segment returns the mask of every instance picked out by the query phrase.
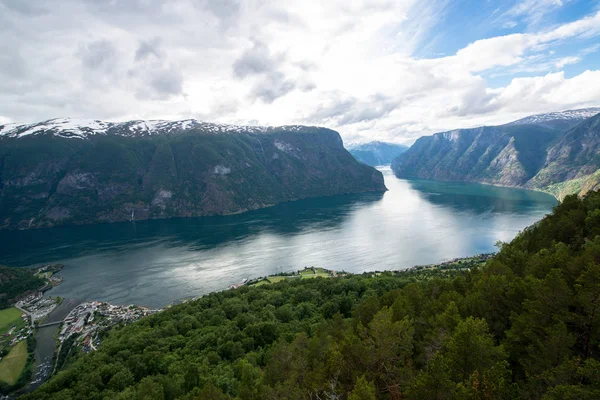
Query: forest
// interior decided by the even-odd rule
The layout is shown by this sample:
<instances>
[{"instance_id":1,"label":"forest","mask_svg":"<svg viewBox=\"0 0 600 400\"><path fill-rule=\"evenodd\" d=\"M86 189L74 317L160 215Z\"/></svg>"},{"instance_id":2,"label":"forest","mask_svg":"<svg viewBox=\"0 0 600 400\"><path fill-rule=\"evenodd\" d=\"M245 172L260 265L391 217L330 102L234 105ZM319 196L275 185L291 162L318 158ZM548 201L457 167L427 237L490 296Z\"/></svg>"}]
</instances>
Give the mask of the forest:
<instances>
[{"instance_id":1,"label":"forest","mask_svg":"<svg viewBox=\"0 0 600 400\"><path fill-rule=\"evenodd\" d=\"M43 287L46 281L45 280L34 275L35 270L20 268L13 268L2 266L0 266L0 309L6 308L12 305L14 301L28 292L38 290Z\"/></svg>"},{"instance_id":2,"label":"forest","mask_svg":"<svg viewBox=\"0 0 600 400\"><path fill-rule=\"evenodd\" d=\"M113 329L97 351L73 359L50 381L23 399L316 399L599 399L600 391L600 192L592 192L583 199L568 195L550 215L518 235L511 243L500 244L498 253L483 266L462 270L411 270L401 273L362 274L328 279L289 280L274 284L219 292L174 307L130 325Z\"/></svg>"}]
</instances>

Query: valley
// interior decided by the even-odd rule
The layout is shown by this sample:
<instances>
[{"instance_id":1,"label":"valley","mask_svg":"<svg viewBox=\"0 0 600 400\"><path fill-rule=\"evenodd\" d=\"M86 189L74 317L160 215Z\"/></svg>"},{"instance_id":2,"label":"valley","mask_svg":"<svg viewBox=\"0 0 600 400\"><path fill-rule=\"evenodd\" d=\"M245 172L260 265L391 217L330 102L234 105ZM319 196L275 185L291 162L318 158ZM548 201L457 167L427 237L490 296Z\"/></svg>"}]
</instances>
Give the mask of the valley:
<instances>
[{"instance_id":1,"label":"valley","mask_svg":"<svg viewBox=\"0 0 600 400\"><path fill-rule=\"evenodd\" d=\"M0 0L0 400L600 400L600 0L415 1L363 0L250 1L246 0Z\"/></svg>"},{"instance_id":2,"label":"valley","mask_svg":"<svg viewBox=\"0 0 600 400\"><path fill-rule=\"evenodd\" d=\"M381 158L353 160L339 142L333 145L331 157L341 163L334 168L357 189L335 189L324 196L274 204L263 210L243 210L216 216L187 214L165 214L170 205L160 203L161 212L150 211L156 202L132 208L128 222L127 215L106 221L67 219L54 223L46 216L16 223L22 230L0 230L0 240L7 245L0 252L0 263L24 267L47 261L61 263L39 269L32 277L46 281L50 298L32 295L17 304L18 308L38 321L35 350L27 326L13 328L26 335L11 350L0 371L6 384L16 384L16 362L32 371L30 390L36 389L58 370L69 369L83 355L97 352L114 331L159 312L193 304L224 289L263 288L320 278L334 281L360 275L378 280L387 278L425 283L432 279L451 279L487 266L501 242L507 242L550 212L557 202L546 194L506 186L526 187L546 191L560 198L587 185L591 191L595 184L585 173L590 157L589 151L572 156L559 149L573 145L575 138L588 140L597 126L594 118L577 123L570 120L550 120L538 117L500 127L486 127L464 132L438 134L420 141L449 141L473 154L481 154L495 166L503 156L508 161L493 174L489 166L478 172L457 149L458 168L451 168L452 145L442 145L444 156L435 168L424 165L417 176L401 179L397 177L404 159L436 160L435 153L415 157L425 146L418 143L396 159L391 167L378 167L377 171L356 161L377 165L382 161L382 142L366 146ZM105 141L134 140L131 149L138 149L144 141L152 142L155 129L160 140L174 141L202 137L212 141L225 133L260 141L263 153L266 142L254 135L268 135L275 150L271 158L278 161L277 151L296 153L276 136L282 133L288 141L300 139L302 128L308 136L320 134L301 127L288 137L286 127L255 131L243 127L200 125L195 123L107 124L84 130L79 122L69 128L64 121L54 121L60 128L43 125L5 129L4 136L14 146L31 135L37 140L88 141L93 148ZM213 172L229 177L232 168L218 164ZM108 176L93 183L113 185L115 177ZM86 191L84 183L67 196L79 196ZM51 205L60 199L51 192L44 201ZM343 175L346 167L367 175ZM291 156L312 164L314 160L295 153ZM64 187L68 173L59 177L56 185ZM10 180L9 197L19 180ZM94 204L93 195L85 207L106 207ZM555 161L536 162L544 154ZM217 183L239 185L242 179ZM60 168L73 169L72 160ZM284 169L296 168L289 159ZM564 136L555 127L568 128ZM159 193L168 181L159 181ZM153 180L143 177L142 187ZM282 178L273 169L268 174ZM574 113L575 119L588 114ZM41 214L52 208L44 205ZM287 177L280 184L291 184Z\"/></svg>"},{"instance_id":3,"label":"valley","mask_svg":"<svg viewBox=\"0 0 600 400\"><path fill-rule=\"evenodd\" d=\"M374 142L364 143L352 143L345 145L348 150L358 161L374 167L379 166L390 165L394 159L409 148L408 146L398 144L375 141Z\"/></svg>"}]
</instances>

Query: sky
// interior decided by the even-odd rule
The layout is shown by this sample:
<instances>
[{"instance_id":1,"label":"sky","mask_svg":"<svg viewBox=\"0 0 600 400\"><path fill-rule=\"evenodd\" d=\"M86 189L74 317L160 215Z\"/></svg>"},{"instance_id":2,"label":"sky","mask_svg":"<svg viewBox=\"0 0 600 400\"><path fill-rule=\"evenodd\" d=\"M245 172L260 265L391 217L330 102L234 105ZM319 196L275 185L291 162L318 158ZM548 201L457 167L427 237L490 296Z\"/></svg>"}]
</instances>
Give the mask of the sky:
<instances>
[{"instance_id":1,"label":"sky","mask_svg":"<svg viewBox=\"0 0 600 400\"><path fill-rule=\"evenodd\" d=\"M600 105L600 0L311 0L293 1L229 0L0 0L0 123L33 122L62 117L123 121L137 119L195 119L212 122L258 125L298 124L324 126L339 131L345 142L388 141L409 144L421 136L452 129L505 123L532 114Z\"/></svg>"}]
</instances>

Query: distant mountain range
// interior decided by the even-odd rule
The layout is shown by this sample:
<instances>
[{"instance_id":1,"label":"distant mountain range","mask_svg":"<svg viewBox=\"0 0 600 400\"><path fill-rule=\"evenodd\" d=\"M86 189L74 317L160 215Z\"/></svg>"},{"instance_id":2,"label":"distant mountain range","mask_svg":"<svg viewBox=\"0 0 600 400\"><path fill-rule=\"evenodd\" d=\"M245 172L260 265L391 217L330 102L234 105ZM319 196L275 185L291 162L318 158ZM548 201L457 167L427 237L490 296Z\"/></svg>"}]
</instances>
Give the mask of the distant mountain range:
<instances>
[{"instance_id":1,"label":"distant mountain range","mask_svg":"<svg viewBox=\"0 0 600 400\"><path fill-rule=\"evenodd\" d=\"M376 141L372 141L374 142L364 143L350 144L346 146L349 152L359 161L371 166L388 165L399 155L408 149L408 146L398 144Z\"/></svg>"},{"instance_id":2,"label":"distant mountain range","mask_svg":"<svg viewBox=\"0 0 600 400\"><path fill-rule=\"evenodd\" d=\"M88 120L56 119L28 125L0 125L0 228L27 228L74 224L238 213L296 199L339 194L386 190L381 172L358 162L344 149L339 133L328 129L302 126L252 127L206 123L193 120L177 121L135 121L116 123Z\"/></svg>"},{"instance_id":3,"label":"distant mountain range","mask_svg":"<svg viewBox=\"0 0 600 400\"><path fill-rule=\"evenodd\" d=\"M436 134L418 139L412 147L393 161L392 168L396 176L403 178L416 178L457 181L468 181L541 190L548 192L559 198L571 193L583 194L600 187L600 108L585 109L535 115L504 125L455 130Z\"/></svg>"}]
</instances>

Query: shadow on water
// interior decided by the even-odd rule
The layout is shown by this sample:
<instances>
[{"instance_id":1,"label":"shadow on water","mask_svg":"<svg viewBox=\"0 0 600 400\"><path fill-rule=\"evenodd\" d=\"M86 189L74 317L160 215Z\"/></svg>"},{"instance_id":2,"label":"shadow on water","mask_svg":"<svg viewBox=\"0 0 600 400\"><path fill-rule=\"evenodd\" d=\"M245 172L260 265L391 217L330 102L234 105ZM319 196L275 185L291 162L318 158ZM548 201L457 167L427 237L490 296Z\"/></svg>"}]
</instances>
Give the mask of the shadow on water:
<instances>
[{"instance_id":1,"label":"shadow on water","mask_svg":"<svg viewBox=\"0 0 600 400\"><path fill-rule=\"evenodd\" d=\"M120 243L126 243L122 251L128 251L136 244L140 246L153 245L159 242L167 246L179 246L184 245L197 250L219 246L220 244L243 240L254 235L269 233L283 235L296 234L307 229L333 229L339 226L347 216L357 209L381 200L384 193L365 193L308 199L281 204L271 207L235 215L169 219L82 226L69 226L36 230L14 231L0 231L0 264L15 266L26 266L105 252L118 252Z\"/></svg>"},{"instance_id":2,"label":"shadow on water","mask_svg":"<svg viewBox=\"0 0 600 400\"><path fill-rule=\"evenodd\" d=\"M409 184L411 189L415 190L425 200L434 205L445 207L458 211L468 210L475 213L503 213L526 212L530 208L537 208L541 205L553 206L558 203L551 195L536 191L524 190L463 182L450 182L426 180L406 180Z\"/></svg>"}]
</instances>

